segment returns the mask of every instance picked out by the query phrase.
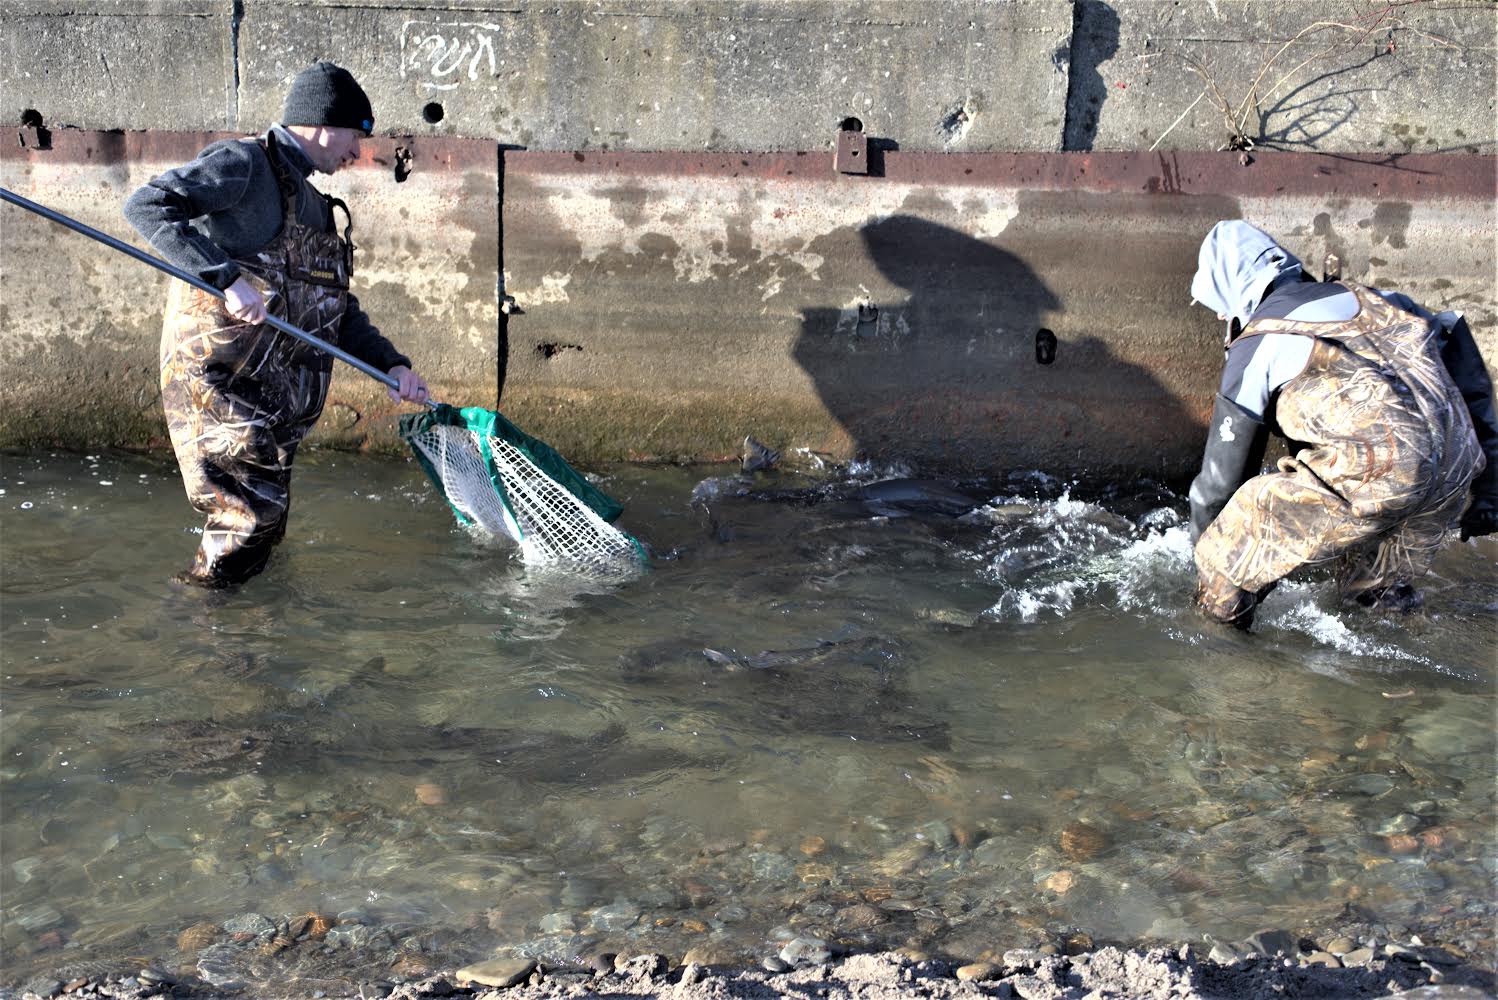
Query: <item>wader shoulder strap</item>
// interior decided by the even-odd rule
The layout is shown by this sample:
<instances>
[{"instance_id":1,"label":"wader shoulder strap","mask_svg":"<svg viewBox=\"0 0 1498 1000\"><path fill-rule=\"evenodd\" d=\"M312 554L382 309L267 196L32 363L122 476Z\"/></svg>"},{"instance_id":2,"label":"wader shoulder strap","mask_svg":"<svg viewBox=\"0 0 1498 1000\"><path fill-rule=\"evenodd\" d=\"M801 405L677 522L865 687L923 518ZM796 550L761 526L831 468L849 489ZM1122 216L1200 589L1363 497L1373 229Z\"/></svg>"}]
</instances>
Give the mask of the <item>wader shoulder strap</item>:
<instances>
[{"instance_id":1,"label":"wader shoulder strap","mask_svg":"<svg viewBox=\"0 0 1498 1000\"><path fill-rule=\"evenodd\" d=\"M255 141L265 156L275 178L282 198L282 223L276 239L286 236L291 227L297 223L296 186L293 180L289 177L287 169L269 147L267 139L263 137L257 137Z\"/></svg>"},{"instance_id":2,"label":"wader shoulder strap","mask_svg":"<svg viewBox=\"0 0 1498 1000\"><path fill-rule=\"evenodd\" d=\"M1360 287L1348 282L1337 282L1358 298L1360 310L1356 317L1348 320L1322 321L1318 322L1277 318L1252 318L1234 342L1248 338L1272 333L1297 335L1326 340L1336 329L1351 324L1361 325L1362 318L1368 309L1368 301L1359 291Z\"/></svg>"}]
</instances>

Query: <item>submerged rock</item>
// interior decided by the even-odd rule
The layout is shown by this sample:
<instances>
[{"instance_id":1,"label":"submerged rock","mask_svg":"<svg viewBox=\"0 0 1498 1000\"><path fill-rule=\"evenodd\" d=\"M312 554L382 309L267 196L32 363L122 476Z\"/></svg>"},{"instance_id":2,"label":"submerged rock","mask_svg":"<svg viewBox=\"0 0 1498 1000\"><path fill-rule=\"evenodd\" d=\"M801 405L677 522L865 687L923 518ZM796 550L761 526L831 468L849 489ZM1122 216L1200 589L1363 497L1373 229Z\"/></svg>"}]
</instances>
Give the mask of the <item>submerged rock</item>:
<instances>
[{"instance_id":1,"label":"submerged rock","mask_svg":"<svg viewBox=\"0 0 1498 1000\"><path fill-rule=\"evenodd\" d=\"M536 960L518 959L494 959L465 967L457 971L456 978L459 982L473 982L496 988L508 988L525 980L537 967Z\"/></svg>"}]
</instances>

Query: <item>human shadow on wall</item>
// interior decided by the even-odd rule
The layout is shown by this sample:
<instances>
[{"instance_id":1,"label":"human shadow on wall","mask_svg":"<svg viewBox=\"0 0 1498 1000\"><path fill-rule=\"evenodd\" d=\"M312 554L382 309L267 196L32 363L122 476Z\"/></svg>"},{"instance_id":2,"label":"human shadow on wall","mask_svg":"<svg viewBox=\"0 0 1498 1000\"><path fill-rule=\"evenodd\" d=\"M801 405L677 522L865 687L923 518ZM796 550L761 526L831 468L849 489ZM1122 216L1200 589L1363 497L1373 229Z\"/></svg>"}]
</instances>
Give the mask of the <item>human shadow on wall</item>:
<instances>
[{"instance_id":1,"label":"human shadow on wall","mask_svg":"<svg viewBox=\"0 0 1498 1000\"><path fill-rule=\"evenodd\" d=\"M1119 49L1120 23L1117 13L1104 0L1081 0L1074 9L1074 25L1069 50L1059 50L1054 59L1058 64L1065 60L1068 82L1063 149L1069 151L1091 151L1096 137L1102 107L1108 96L1108 86L1099 69L1100 65L1113 57Z\"/></svg>"},{"instance_id":2,"label":"human shadow on wall","mask_svg":"<svg viewBox=\"0 0 1498 1000\"><path fill-rule=\"evenodd\" d=\"M1105 340L1066 328L1065 303L1016 253L915 215L895 215L864 225L851 234L882 279L861 304L806 309L792 355L813 380L823 404L846 432L855 456L881 461L901 461L927 473L990 472L1020 468L1114 471L1142 465L1139 455L1158 456L1152 440L1190 434L1194 451L1201 421L1145 368L1120 359ZM847 261L853 273L828 277L851 288L868 279L846 230L822 238L825 259ZM1037 357L1037 333L1054 328L1060 341L1054 364L1042 366ZM1181 468L1158 468L1167 478L1180 478Z\"/></svg>"}]
</instances>

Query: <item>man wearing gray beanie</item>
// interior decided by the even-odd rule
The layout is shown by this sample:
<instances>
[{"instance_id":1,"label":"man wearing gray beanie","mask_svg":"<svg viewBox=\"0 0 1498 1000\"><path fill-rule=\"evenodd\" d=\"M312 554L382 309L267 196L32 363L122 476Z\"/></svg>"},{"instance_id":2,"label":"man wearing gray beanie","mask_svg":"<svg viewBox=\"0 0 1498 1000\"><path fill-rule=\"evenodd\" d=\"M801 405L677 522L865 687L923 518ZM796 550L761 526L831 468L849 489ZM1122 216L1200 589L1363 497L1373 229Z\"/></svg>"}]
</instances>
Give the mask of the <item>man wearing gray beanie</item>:
<instances>
[{"instance_id":1,"label":"man wearing gray beanie","mask_svg":"<svg viewBox=\"0 0 1498 1000\"><path fill-rule=\"evenodd\" d=\"M214 142L190 163L157 176L130 196L123 210L127 219L167 261L225 292L223 300L183 283L172 283L161 344L163 405L189 500L207 519L193 565L176 579L210 588L236 585L261 571L286 530L290 475L295 450L321 414L331 377L332 357L265 323L271 314L334 344L396 379L391 399L425 403L428 387L404 356L376 328L349 289L353 262L348 207L313 187L307 178L315 171L331 174L358 160L360 138L373 134L373 112L368 97L348 71L330 62L319 62L297 74L286 97L281 121L258 137Z\"/></svg>"}]
</instances>

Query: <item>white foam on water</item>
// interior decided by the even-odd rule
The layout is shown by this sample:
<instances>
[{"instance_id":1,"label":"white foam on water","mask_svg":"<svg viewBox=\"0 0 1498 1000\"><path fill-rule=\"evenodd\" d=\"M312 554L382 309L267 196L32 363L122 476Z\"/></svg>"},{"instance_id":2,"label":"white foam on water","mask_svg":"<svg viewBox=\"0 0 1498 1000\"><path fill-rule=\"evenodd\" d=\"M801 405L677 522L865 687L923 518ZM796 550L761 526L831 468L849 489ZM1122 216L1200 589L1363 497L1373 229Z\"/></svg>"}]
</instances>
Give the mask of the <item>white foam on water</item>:
<instances>
[{"instance_id":1,"label":"white foam on water","mask_svg":"<svg viewBox=\"0 0 1498 1000\"><path fill-rule=\"evenodd\" d=\"M1033 513L1016 524L1013 518L995 518L994 538L1000 543L997 551L976 554L986 564L979 574L1006 589L984 615L1002 620L1034 621L1044 612L1064 616L1089 595L1111 589L1113 602L1119 607L1162 611L1179 602L1177 593L1190 585L1192 560L1189 534L1178 513L1161 507L1144 514L1137 525L1097 505L1071 497L1069 488L1058 499L1039 503L1023 497L995 497L988 506L992 509L1030 505Z\"/></svg>"},{"instance_id":2,"label":"white foam on water","mask_svg":"<svg viewBox=\"0 0 1498 1000\"><path fill-rule=\"evenodd\" d=\"M1318 606L1316 599L1319 586L1303 582L1283 582L1261 608L1259 629L1274 628L1305 635L1318 644L1353 656L1410 662L1433 668L1438 666L1424 656L1360 634L1336 613ZM1285 598L1289 598L1289 606L1284 608Z\"/></svg>"},{"instance_id":3,"label":"white foam on water","mask_svg":"<svg viewBox=\"0 0 1498 1000\"><path fill-rule=\"evenodd\" d=\"M1287 612L1268 623L1283 629L1302 632L1318 642L1356 656L1408 659L1425 662L1423 658L1386 644L1377 642L1356 634L1336 615L1318 608L1310 600L1296 605Z\"/></svg>"}]
</instances>

